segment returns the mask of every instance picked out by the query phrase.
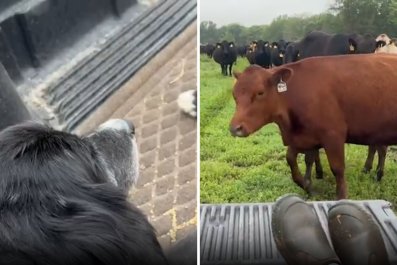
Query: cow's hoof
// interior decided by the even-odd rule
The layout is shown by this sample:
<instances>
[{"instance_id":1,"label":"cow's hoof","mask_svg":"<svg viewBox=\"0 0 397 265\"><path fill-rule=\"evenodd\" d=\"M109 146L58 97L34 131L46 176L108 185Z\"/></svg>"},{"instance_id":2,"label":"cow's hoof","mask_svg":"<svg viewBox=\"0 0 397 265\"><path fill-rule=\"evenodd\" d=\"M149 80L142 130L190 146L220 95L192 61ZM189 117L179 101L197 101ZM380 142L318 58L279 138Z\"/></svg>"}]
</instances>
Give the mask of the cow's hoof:
<instances>
[{"instance_id":1,"label":"cow's hoof","mask_svg":"<svg viewBox=\"0 0 397 265\"><path fill-rule=\"evenodd\" d=\"M376 181L379 182L382 180L384 174L383 171L378 171L375 178Z\"/></svg>"},{"instance_id":2,"label":"cow's hoof","mask_svg":"<svg viewBox=\"0 0 397 265\"><path fill-rule=\"evenodd\" d=\"M367 167L365 166L362 170L362 172L366 174L370 173L370 172L372 168L371 167Z\"/></svg>"}]
</instances>

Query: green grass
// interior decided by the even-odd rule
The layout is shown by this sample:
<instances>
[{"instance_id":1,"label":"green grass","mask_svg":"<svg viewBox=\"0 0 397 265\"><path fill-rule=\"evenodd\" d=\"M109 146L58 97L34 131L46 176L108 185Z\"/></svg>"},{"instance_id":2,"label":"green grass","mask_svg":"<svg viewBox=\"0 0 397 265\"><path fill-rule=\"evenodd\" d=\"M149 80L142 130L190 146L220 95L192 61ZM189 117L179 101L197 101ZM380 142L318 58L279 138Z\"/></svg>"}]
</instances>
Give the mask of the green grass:
<instances>
[{"instance_id":1,"label":"green grass","mask_svg":"<svg viewBox=\"0 0 397 265\"><path fill-rule=\"evenodd\" d=\"M286 148L282 143L278 128L273 124L267 125L258 132L247 138L235 138L230 135L228 128L230 120L234 112L235 105L231 92L234 78L221 76L220 66L206 56L202 56L200 67L201 71L200 78L201 87L200 98L201 111L200 115L201 127L200 165L201 203L256 202L269 202L286 193L297 193L305 196L306 194L292 181L290 171L285 159ZM397 206L397 153L389 150L386 161L385 175L380 184L374 180L374 170L369 175L361 172L366 158L367 146L346 145L346 168L345 175L349 190L349 199L381 199L389 201ZM321 158L325 175L323 180L318 180L312 177L314 188L322 192L310 199L317 200L332 200L336 199L335 186L335 179L330 170L325 155L322 149ZM245 59L238 59L235 69L242 71L248 64ZM305 169L302 155L299 156L299 164L302 173ZM373 166L376 167L377 157Z\"/></svg>"}]
</instances>

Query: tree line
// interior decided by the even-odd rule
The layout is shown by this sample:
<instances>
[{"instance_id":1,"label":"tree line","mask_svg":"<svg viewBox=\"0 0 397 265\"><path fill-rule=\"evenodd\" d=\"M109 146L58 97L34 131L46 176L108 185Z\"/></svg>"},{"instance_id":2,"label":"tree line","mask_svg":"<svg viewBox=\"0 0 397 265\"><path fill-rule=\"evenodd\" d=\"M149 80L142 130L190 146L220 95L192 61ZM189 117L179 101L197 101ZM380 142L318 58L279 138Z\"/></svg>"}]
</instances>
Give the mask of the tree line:
<instances>
[{"instance_id":1,"label":"tree line","mask_svg":"<svg viewBox=\"0 0 397 265\"><path fill-rule=\"evenodd\" d=\"M397 0L335 0L326 12L317 15L307 16L291 16L283 15L276 18L268 25L260 25L247 27L237 24L232 24L220 27L211 21L203 21L200 25L200 39L201 43L214 43L223 40L233 41L238 44L246 44L253 40L261 39L270 41L282 39L290 41L295 41L300 39L313 30L318 30L330 33L350 33L369 34L375 37L382 33L386 33L392 37L397 37Z\"/></svg>"}]
</instances>

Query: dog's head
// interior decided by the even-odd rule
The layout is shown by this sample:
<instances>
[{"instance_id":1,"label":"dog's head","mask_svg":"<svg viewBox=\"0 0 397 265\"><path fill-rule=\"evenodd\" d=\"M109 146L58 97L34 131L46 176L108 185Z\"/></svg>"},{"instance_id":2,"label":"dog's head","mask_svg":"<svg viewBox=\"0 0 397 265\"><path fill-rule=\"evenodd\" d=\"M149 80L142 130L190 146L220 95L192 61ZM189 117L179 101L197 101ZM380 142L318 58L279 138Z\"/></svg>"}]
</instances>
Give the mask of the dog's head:
<instances>
[{"instance_id":1,"label":"dog's head","mask_svg":"<svg viewBox=\"0 0 397 265\"><path fill-rule=\"evenodd\" d=\"M7 128L0 133L0 264L14 265L25 264L82 264L86 265L97 264L165 264L165 259L152 227L142 213L134 206L127 201L127 192L138 177L138 152L132 123L119 119L106 122L90 135L82 137L65 132L57 131L38 123L27 122Z\"/></svg>"}]
</instances>

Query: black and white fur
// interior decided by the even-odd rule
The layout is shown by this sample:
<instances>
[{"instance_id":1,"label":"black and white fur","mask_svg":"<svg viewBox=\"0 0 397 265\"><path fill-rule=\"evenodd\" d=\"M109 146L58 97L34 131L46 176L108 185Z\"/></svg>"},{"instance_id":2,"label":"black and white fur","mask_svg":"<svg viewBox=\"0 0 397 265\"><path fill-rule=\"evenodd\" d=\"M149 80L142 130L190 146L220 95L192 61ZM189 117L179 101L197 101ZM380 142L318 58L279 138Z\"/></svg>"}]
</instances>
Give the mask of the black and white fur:
<instances>
[{"instance_id":1,"label":"black and white fur","mask_svg":"<svg viewBox=\"0 0 397 265\"><path fill-rule=\"evenodd\" d=\"M136 182L138 175L138 155L133 126L124 120L111 120L98 128L96 132L86 137L81 137L64 132L54 130L38 123L29 122L9 127L0 133L0 265L124 265L139 264L161 265L167 263L152 227L140 210L127 201L127 193L132 184Z\"/></svg>"},{"instance_id":2,"label":"black and white fur","mask_svg":"<svg viewBox=\"0 0 397 265\"><path fill-rule=\"evenodd\" d=\"M188 115L194 118L198 117L197 116L197 90L193 89L194 90L189 90L181 93L178 98L178 105L181 110Z\"/></svg>"}]
</instances>

